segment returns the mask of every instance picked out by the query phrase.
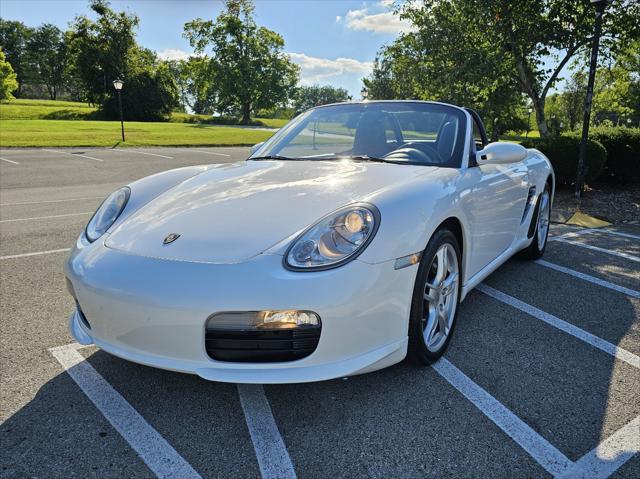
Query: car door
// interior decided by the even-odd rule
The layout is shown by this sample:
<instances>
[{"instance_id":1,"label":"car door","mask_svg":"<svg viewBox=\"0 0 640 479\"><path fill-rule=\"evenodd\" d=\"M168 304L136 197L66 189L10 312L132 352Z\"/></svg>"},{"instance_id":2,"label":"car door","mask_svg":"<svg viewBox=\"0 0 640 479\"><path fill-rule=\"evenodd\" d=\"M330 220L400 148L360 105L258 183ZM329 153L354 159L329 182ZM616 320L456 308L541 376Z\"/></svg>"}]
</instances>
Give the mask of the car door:
<instances>
[{"instance_id":1,"label":"car door","mask_svg":"<svg viewBox=\"0 0 640 479\"><path fill-rule=\"evenodd\" d=\"M468 265L468 277L471 277L508 249L514 241L517 229L520 224L525 206L529 187L528 178L528 170L524 162L508 164L498 164L472 165L464 172L467 195L464 195L464 207L470 223L470 255ZM474 117L474 144L471 151L484 147L487 142L482 125Z\"/></svg>"}]
</instances>

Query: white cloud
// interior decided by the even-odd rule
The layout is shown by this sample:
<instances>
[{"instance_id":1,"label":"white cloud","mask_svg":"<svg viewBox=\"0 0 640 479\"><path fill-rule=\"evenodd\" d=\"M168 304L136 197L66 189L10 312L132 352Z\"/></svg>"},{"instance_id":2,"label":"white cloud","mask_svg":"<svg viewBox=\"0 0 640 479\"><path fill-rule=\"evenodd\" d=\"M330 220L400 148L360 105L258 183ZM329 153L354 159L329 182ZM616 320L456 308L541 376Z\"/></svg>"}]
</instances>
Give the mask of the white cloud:
<instances>
[{"instance_id":1,"label":"white cloud","mask_svg":"<svg viewBox=\"0 0 640 479\"><path fill-rule=\"evenodd\" d=\"M165 49L156 53L161 60L185 60L194 54L178 49L174 49L168 48L170 49Z\"/></svg>"},{"instance_id":2,"label":"white cloud","mask_svg":"<svg viewBox=\"0 0 640 479\"><path fill-rule=\"evenodd\" d=\"M393 6L393 0L380 0L372 7L365 7L361 9L349 10L345 16L345 21L348 28L361 31L371 31L377 33L390 34L394 34L411 31L412 27L409 23L399 18L391 9Z\"/></svg>"},{"instance_id":3,"label":"white cloud","mask_svg":"<svg viewBox=\"0 0 640 479\"><path fill-rule=\"evenodd\" d=\"M373 67L373 62L363 62L350 58L338 58L334 60L309 56L301 53L289 53L290 59L301 67L301 83L306 84L312 84L324 81L329 78L335 77L347 74L355 74L361 76L365 76L369 74Z\"/></svg>"}]
</instances>

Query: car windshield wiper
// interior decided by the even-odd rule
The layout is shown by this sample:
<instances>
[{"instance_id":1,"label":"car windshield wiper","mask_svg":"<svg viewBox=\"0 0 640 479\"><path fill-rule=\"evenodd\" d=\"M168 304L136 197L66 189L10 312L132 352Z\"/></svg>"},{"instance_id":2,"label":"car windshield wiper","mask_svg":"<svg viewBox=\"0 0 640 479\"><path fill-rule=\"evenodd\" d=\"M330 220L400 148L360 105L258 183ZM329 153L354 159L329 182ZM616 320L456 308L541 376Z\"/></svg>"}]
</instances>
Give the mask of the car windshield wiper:
<instances>
[{"instance_id":1,"label":"car windshield wiper","mask_svg":"<svg viewBox=\"0 0 640 479\"><path fill-rule=\"evenodd\" d=\"M300 159L296 158L289 157L278 155L264 155L266 156L251 157L247 159L252 160L278 160L293 161L297 161Z\"/></svg>"},{"instance_id":2,"label":"car windshield wiper","mask_svg":"<svg viewBox=\"0 0 640 479\"><path fill-rule=\"evenodd\" d=\"M364 161L384 163L400 164L407 163L406 161L401 161L366 155L338 155L325 158L322 158L322 160L341 160L343 159L357 161Z\"/></svg>"}]
</instances>

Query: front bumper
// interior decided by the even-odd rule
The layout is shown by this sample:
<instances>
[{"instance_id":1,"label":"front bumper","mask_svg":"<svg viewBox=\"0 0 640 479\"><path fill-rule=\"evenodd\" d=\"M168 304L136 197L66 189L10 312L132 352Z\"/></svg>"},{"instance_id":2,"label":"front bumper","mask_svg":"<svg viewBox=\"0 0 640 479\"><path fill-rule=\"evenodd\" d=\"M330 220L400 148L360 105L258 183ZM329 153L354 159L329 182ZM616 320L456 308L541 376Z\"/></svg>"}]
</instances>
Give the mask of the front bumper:
<instances>
[{"instance_id":1,"label":"front bumper","mask_svg":"<svg viewBox=\"0 0 640 479\"><path fill-rule=\"evenodd\" d=\"M318 381L368 372L399 362L406 356L408 319L417 266L394 271L393 261L372 265L357 260L334 270L301 273L284 270L280 255L260 255L249 261L237 264L208 264L163 260L129 255L95 244L72 252L65 269L74 293L92 329L87 328L77 311L70 317L70 331L80 344L93 343L110 353L128 360L159 368L195 374L207 380L247 383L288 383ZM212 360L205 351L205 322L212 313L223 311L279 310L280 309L310 310L319 314L322 321L322 332L316 350L309 356L295 361L267 363L237 363Z\"/></svg>"}]
</instances>

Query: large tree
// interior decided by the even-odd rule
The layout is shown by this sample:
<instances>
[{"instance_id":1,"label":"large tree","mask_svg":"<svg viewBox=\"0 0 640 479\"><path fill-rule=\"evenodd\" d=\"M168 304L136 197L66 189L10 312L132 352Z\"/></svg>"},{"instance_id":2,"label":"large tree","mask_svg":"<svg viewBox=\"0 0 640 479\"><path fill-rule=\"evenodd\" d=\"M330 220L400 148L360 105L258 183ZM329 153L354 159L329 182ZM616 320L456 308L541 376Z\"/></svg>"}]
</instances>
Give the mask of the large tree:
<instances>
[{"instance_id":1,"label":"large tree","mask_svg":"<svg viewBox=\"0 0 640 479\"><path fill-rule=\"evenodd\" d=\"M10 63L6 61L5 55L2 48L0 46L0 100L6 100L14 98L12 94L18 87L16 75Z\"/></svg>"},{"instance_id":2,"label":"large tree","mask_svg":"<svg viewBox=\"0 0 640 479\"><path fill-rule=\"evenodd\" d=\"M16 96L20 97L23 85L27 83L30 79L30 66L27 57L27 43L34 30L26 26L22 22L16 21L11 21L0 18L0 46L3 50L7 60L11 65L17 77L18 89L17 87Z\"/></svg>"},{"instance_id":3,"label":"large tree","mask_svg":"<svg viewBox=\"0 0 640 479\"><path fill-rule=\"evenodd\" d=\"M112 83L117 78L124 80L122 99L125 118L132 120L158 120L169 114L177 104L177 88L168 67L159 61L155 53L138 45L135 38L139 20L135 15L112 10L107 0L91 0L90 7L96 15L95 21L83 15L76 18L68 35L70 55L72 55L73 73L82 87L86 101L100 105L102 113L108 118L118 118L118 106Z\"/></svg>"},{"instance_id":4,"label":"large tree","mask_svg":"<svg viewBox=\"0 0 640 479\"><path fill-rule=\"evenodd\" d=\"M315 85L310 86L302 86L296 91L294 103L294 108L296 112L300 112L316 106L347 101L351 99L347 89L334 87L327 85L323 86Z\"/></svg>"},{"instance_id":5,"label":"large tree","mask_svg":"<svg viewBox=\"0 0 640 479\"><path fill-rule=\"evenodd\" d=\"M502 53L498 51L484 33L479 28L469 28L456 2L444 2L423 16L414 15L415 31L400 36L396 41L382 49L374 65L372 76L364 81L371 98L409 98L444 101L471 107L480 112L492 137L497 138L502 131L523 128L520 112L524 99L517 81L511 73Z\"/></svg>"},{"instance_id":6,"label":"large tree","mask_svg":"<svg viewBox=\"0 0 640 479\"><path fill-rule=\"evenodd\" d=\"M175 79L177 85L180 102L184 108L196 114L213 114L215 107L211 94L213 73L210 58L205 56L201 57L192 56L185 60L175 60L168 62L169 67Z\"/></svg>"},{"instance_id":7,"label":"large tree","mask_svg":"<svg viewBox=\"0 0 640 479\"><path fill-rule=\"evenodd\" d=\"M58 94L64 83L64 78L67 65L67 47L64 34L59 28L51 24L43 24L33 31L26 44L27 58L32 70L32 76L31 81L46 86L50 99L56 100Z\"/></svg>"},{"instance_id":8,"label":"large tree","mask_svg":"<svg viewBox=\"0 0 640 479\"><path fill-rule=\"evenodd\" d=\"M198 55L206 52L210 54L210 70L212 78L209 96L219 112L223 113L240 112L243 124L249 123L251 112L259 109L270 108L287 102L293 94L298 78L298 68L284 52L284 40L279 34L266 28L257 26L253 15L254 9L251 0L227 0L224 8L215 21L205 20L199 18L185 24L185 35Z\"/></svg>"},{"instance_id":9,"label":"large tree","mask_svg":"<svg viewBox=\"0 0 640 479\"><path fill-rule=\"evenodd\" d=\"M482 89L485 84L498 80L509 85L509 79L516 82L520 91L529 97L535 111L539 132L547 136L548 130L544 110L547 94L558 82L561 72L571 59L588 50L593 36L594 10L589 0L524 0L516 2L509 0L425 0L421 2L402 1L398 13L413 25L413 31L403 34L393 45L411 45L408 67L438 68L443 82L449 81L458 88L467 83L470 88ZM602 50L603 58L616 53L617 48L640 35L640 3L634 0L613 0L604 16ZM475 76L478 69L475 62L499 67L494 74L489 69L483 77ZM431 59L435 56L444 60L443 52L449 52L448 61L435 62ZM503 91L503 84L495 85L494 91ZM463 52L462 58L453 55L452 51ZM493 53L492 61L487 61L486 54Z\"/></svg>"}]
</instances>

